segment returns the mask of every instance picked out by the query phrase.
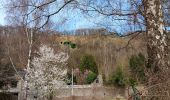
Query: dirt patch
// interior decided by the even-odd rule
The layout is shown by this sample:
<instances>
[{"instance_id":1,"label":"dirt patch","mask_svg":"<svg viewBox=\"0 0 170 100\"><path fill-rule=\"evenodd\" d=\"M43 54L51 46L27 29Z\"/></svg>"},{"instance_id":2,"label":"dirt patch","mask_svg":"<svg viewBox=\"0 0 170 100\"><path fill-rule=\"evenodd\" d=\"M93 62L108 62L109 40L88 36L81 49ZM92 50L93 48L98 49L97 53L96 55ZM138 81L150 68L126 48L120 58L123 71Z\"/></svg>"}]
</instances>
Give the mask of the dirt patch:
<instances>
[{"instance_id":1,"label":"dirt patch","mask_svg":"<svg viewBox=\"0 0 170 100\"><path fill-rule=\"evenodd\" d=\"M88 96L89 97L85 96L73 96L69 97L56 98L53 100L104 100L104 98L103 98L99 97L101 98L97 97L99 98Z\"/></svg>"},{"instance_id":2,"label":"dirt patch","mask_svg":"<svg viewBox=\"0 0 170 100\"><path fill-rule=\"evenodd\" d=\"M73 96L69 97L56 98L53 100L127 100L124 98L119 98L107 97L101 98L103 97L97 97L87 96L89 97L85 96Z\"/></svg>"}]
</instances>

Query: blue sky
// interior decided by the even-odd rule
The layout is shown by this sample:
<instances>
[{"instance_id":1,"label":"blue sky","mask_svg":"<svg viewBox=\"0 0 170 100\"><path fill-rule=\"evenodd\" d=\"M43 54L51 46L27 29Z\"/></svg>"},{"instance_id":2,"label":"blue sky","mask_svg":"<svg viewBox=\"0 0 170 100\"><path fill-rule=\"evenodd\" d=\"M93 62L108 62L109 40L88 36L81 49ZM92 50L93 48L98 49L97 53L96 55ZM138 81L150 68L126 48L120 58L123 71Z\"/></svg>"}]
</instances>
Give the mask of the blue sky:
<instances>
[{"instance_id":1,"label":"blue sky","mask_svg":"<svg viewBox=\"0 0 170 100\"><path fill-rule=\"evenodd\" d=\"M92 19L88 18L89 19L85 18L82 14L79 13L81 12L76 12L72 13L70 12L68 13L69 12L65 13L65 15L62 14L64 13L60 13L52 18L54 22L59 24L61 26L57 26L57 29L61 30L59 31L64 30L72 30L76 29L83 28L95 27L96 25L92 22L89 21L94 19L90 18ZM5 19L6 15L5 10L3 7L4 3L5 5L5 0L0 0L1 4L0 2L0 25L6 25L6 21ZM60 20L61 16L62 18L66 17L66 20L64 24L63 25L62 20ZM100 17L99 16L98 20L102 19ZM62 24L60 24L61 22Z\"/></svg>"},{"instance_id":2,"label":"blue sky","mask_svg":"<svg viewBox=\"0 0 170 100\"><path fill-rule=\"evenodd\" d=\"M4 25L5 23L5 14L4 10L0 9L0 25Z\"/></svg>"},{"instance_id":3,"label":"blue sky","mask_svg":"<svg viewBox=\"0 0 170 100\"><path fill-rule=\"evenodd\" d=\"M5 11L3 7L4 3L5 3L4 0L0 0L0 25L5 25Z\"/></svg>"},{"instance_id":4,"label":"blue sky","mask_svg":"<svg viewBox=\"0 0 170 100\"><path fill-rule=\"evenodd\" d=\"M102 26L98 26L98 25L94 23L99 22L101 22L103 20L103 16L94 17L90 17L83 14L78 10L75 11L64 11L64 13L60 13L57 15L53 17L53 21L57 23L61 23L62 24L57 24L56 27L58 30L71 30L85 28L98 28ZM65 20L63 25L62 20L63 19Z\"/></svg>"},{"instance_id":5,"label":"blue sky","mask_svg":"<svg viewBox=\"0 0 170 100\"><path fill-rule=\"evenodd\" d=\"M75 10L74 8L74 12L72 9L64 9L63 11L52 17L53 20L55 24L54 24L53 28L59 31L70 31L78 29L87 28L106 28L110 30L110 31L114 31L120 33L125 33L129 31L131 31L131 28L134 26L130 27L129 27L130 25L127 26L128 23L124 21L116 20L112 20L112 17L106 17L98 14L98 15L91 16L91 17L81 13L80 10ZM0 24L2 25L6 25L5 20L5 11L2 6L2 5L6 3L6 0L0 0L0 3L2 8L0 8ZM125 0L123 0L125 3L123 3L123 9L127 9L128 7L126 3Z\"/></svg>"},{"instance_id":6,"label":"blue sky","mask_svg":"<svg viewBox=\"0 0 170 100\"><path fill-rule=\"evenodd\" d=\"M85 14L82 14L80 10L76 10L67 9L63 10L55 16L53 16L53 20L56 24L55 23L55 28L60 31L66 30L67 31L84 28L106 28L110 31L112 31L120 33L125 33L134 29L132 25L128 25L127 21L119 20L113 20L113 17L104 16L100 14L96 14L93 12L92 16L89 16ZM126 2L125 4L124 2L123 7L125 7L126 4L126 8L123 8L124 9L128 9ZM114 18L121 18L119 17L118 16ZM64 21L64 25L63 23ZM63 19L65 20L62 20Z\"/></svg>"}]
</instances>

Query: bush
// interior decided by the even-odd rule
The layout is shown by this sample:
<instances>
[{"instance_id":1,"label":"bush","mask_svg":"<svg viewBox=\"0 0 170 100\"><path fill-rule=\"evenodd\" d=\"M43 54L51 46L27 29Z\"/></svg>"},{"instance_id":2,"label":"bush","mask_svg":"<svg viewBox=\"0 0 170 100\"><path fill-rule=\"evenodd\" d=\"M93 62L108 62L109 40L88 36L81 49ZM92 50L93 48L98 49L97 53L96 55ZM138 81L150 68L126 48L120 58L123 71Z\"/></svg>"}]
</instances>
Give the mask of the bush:
<instances>
[{"instance_id":1,"label":"bush","mask_svg":"<svg viewBox=\"0 0 170 100\"><path fill-rule=\"evenodd\" d=\"M89 85L90 83L95 82L93 81L97 78L97 74L95 74L95 73L90 71L87 76L86 81Z\"/></svg>"},{"instance_id":2,"label":"bush","mask_svg":"<svg viewBox=\"0 0 170 100\"><path fill-rule=\"evenodd\" d=\"M71 42L72 41L67 41L63 42L65 43L61 42L62 45L62 43L67 46L69 46L73 49L76 48L76 44Z\"/></svg>"},{"instance_id":3,"label":"bush","mask_svg":"<svg viewBox=\"0 0 170 100\"><path fill-rule=\"evenodd\" d=\"M133 86L137 85L137 83L135 79L133 78L129 78L128 81L128 85Z\"/></svg>"},{"instance_id":4,"label":"bush","mask_svg":"<svg viewBox=\"0 0 170 100\"><path fill-rule=\"evenodd\" d=\"M88 54L86 54L81 58L80 69L83 73L85 69L87 69L95 73L96 74L98 74L98 71L96 63L93 56Z\"/></svg>"},{"instance_id":5,"label":"bush","mask_svg":"<svg viewBox=\"0 0 170 100\"><path fill-rule=\"evenodd\" d=\"M124 87L125 85L125 81L126 83L125 78L122 68L121 70L121 67L118 67L115 72L111 77L109 81L109 83L114 85L118 87Z\"/></svg>"},{"instance_id":6,"label":"bush","mask_svg":"<svg viewBox=\"0 0 170 100\"><path fill-rule=\"evenodd\" d=\"M143 54L139 53L136 57L136 55L132 55L129 61L129 65L132 73L132 76L136 79L137 79L141 82L145 81L145 77L146 79L144 71L145 65L145 56L144 58Z\"/></svg>"},{"instance_id":7,"label":"bush","mask_svg":"<svg viewBox=\"0 0 170 100\"><path fill-rule=\"evenodd\" d=\"M68 45L72 42L70 41L66 41L65 40L64 45Z\"/></svg>"},{"instance_id":8,"label":"bush","mask_svg":"<svg viewBox=\"0 0 170 100\"><path fill-rule=\"evenodd\" d=\"M76 44L75 43L71 43L70 46L72 49L76 48Z\"/></svg>"}]
</instances>

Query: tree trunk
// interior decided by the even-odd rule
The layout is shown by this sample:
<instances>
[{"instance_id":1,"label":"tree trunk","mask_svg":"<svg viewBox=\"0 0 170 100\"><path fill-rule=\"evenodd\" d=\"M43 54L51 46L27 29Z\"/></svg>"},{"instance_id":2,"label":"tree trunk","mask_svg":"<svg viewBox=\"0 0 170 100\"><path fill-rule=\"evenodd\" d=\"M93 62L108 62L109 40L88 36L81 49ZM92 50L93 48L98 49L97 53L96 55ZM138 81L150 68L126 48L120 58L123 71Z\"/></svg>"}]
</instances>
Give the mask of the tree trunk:
<instances>
[{"instance_id":1,"label":"tree trunk","mask_svg":"<svg viewBox=\"0 0 170 100\"><path fill-rule=\"evenodd\" d=\"M167 82L169 71L168 67L168 63L167 54L168 54L167 49L168 51L167 42L167 35L164 29L163 14L163 12L161 6L161 0L143 0L144 10L144 15L146 24L146 28L147 46L148 60L147 64L148 72L148 85L151 86L155 85L155 84L164 84ZM158 85L155 86L154 89L149 89L149 94L154 95L158 95L158 91L160 92L160 90L166 88L161 87ZM158 100L156 99L162 100L159 98L155 99L155 96L153 100ZM159 94L160 96L161 94L159 92ZM165 85L161 85L163 86ZM166 100L165 98L164 100Z\"/></svg>"},{"instance_id":2,"label":"tree trunk","mask_svg":"<svg viewBox=\"0 0 170 100\"><path fill-rule=\"evenodd\" d=\"M30 69L31 61L32 50L33 40L33 30L31 29L30 35L29 37L29 32L27 26L25 29L27 36L29 47L28 53L28 57L26 69L26 76L29 69ZM27 78L25 81L26 88L25 86L25 100L29 99L28 98L28 92L27 87L28 89Z\"/></svg>"}]
</instances>

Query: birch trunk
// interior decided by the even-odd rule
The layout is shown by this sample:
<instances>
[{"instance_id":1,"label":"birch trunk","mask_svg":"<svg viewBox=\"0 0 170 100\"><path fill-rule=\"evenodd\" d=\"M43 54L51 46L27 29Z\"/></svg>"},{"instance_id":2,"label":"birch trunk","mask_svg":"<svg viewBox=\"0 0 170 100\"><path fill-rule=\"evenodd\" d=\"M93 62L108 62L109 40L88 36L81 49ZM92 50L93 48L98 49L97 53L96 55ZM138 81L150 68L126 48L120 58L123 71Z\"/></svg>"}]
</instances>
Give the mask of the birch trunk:
<instances>
[{"instance_id":1,"label":"birch trunk","mask_svg":"<svg viewBox=\"0 0 170 100\"><path fill-rule=\"evenodd\" d=\"M147 45L148 61L147 63L149 80L148 85L151 86L155 85L157 86L153 88L155 89L149 89L149 94L154 95L163 95L157 92L160 91L158 92L162 91L162 92L166 89L158 85L155 84L165 84L167 81L169 77L168 76L169 72L167 54L168 54L167 49L168 51L167 42L167 35L165 31L164 30L165 26L164 28L163 14L161 6L161 0L143 0L144 10L144 14L146 25L146 29ZM160 100L162 99L157 96L157 98L156 99L155 96L153 100ZM163 85L161 86L166 86L164 85Z\"/></svg>"},{"instance_id":2,"label":"birch trunk","mask_svg":"<svg viewBox=\"0 0 170 100\"><path fill-rule=\"evenodd\" d=\"M31 59L32 50L33 38L33 33L32 28L30 33L29 34L28 28L24 29L26 30L27 38L29 46L28 57L26 69L26 76L29 69L30 69ZM25 87L26 85L25 90L25 100L29 99L28 98L28 94L27 87L28 89L27 80L25 80Z\"/></svg>"}]
</instances>

